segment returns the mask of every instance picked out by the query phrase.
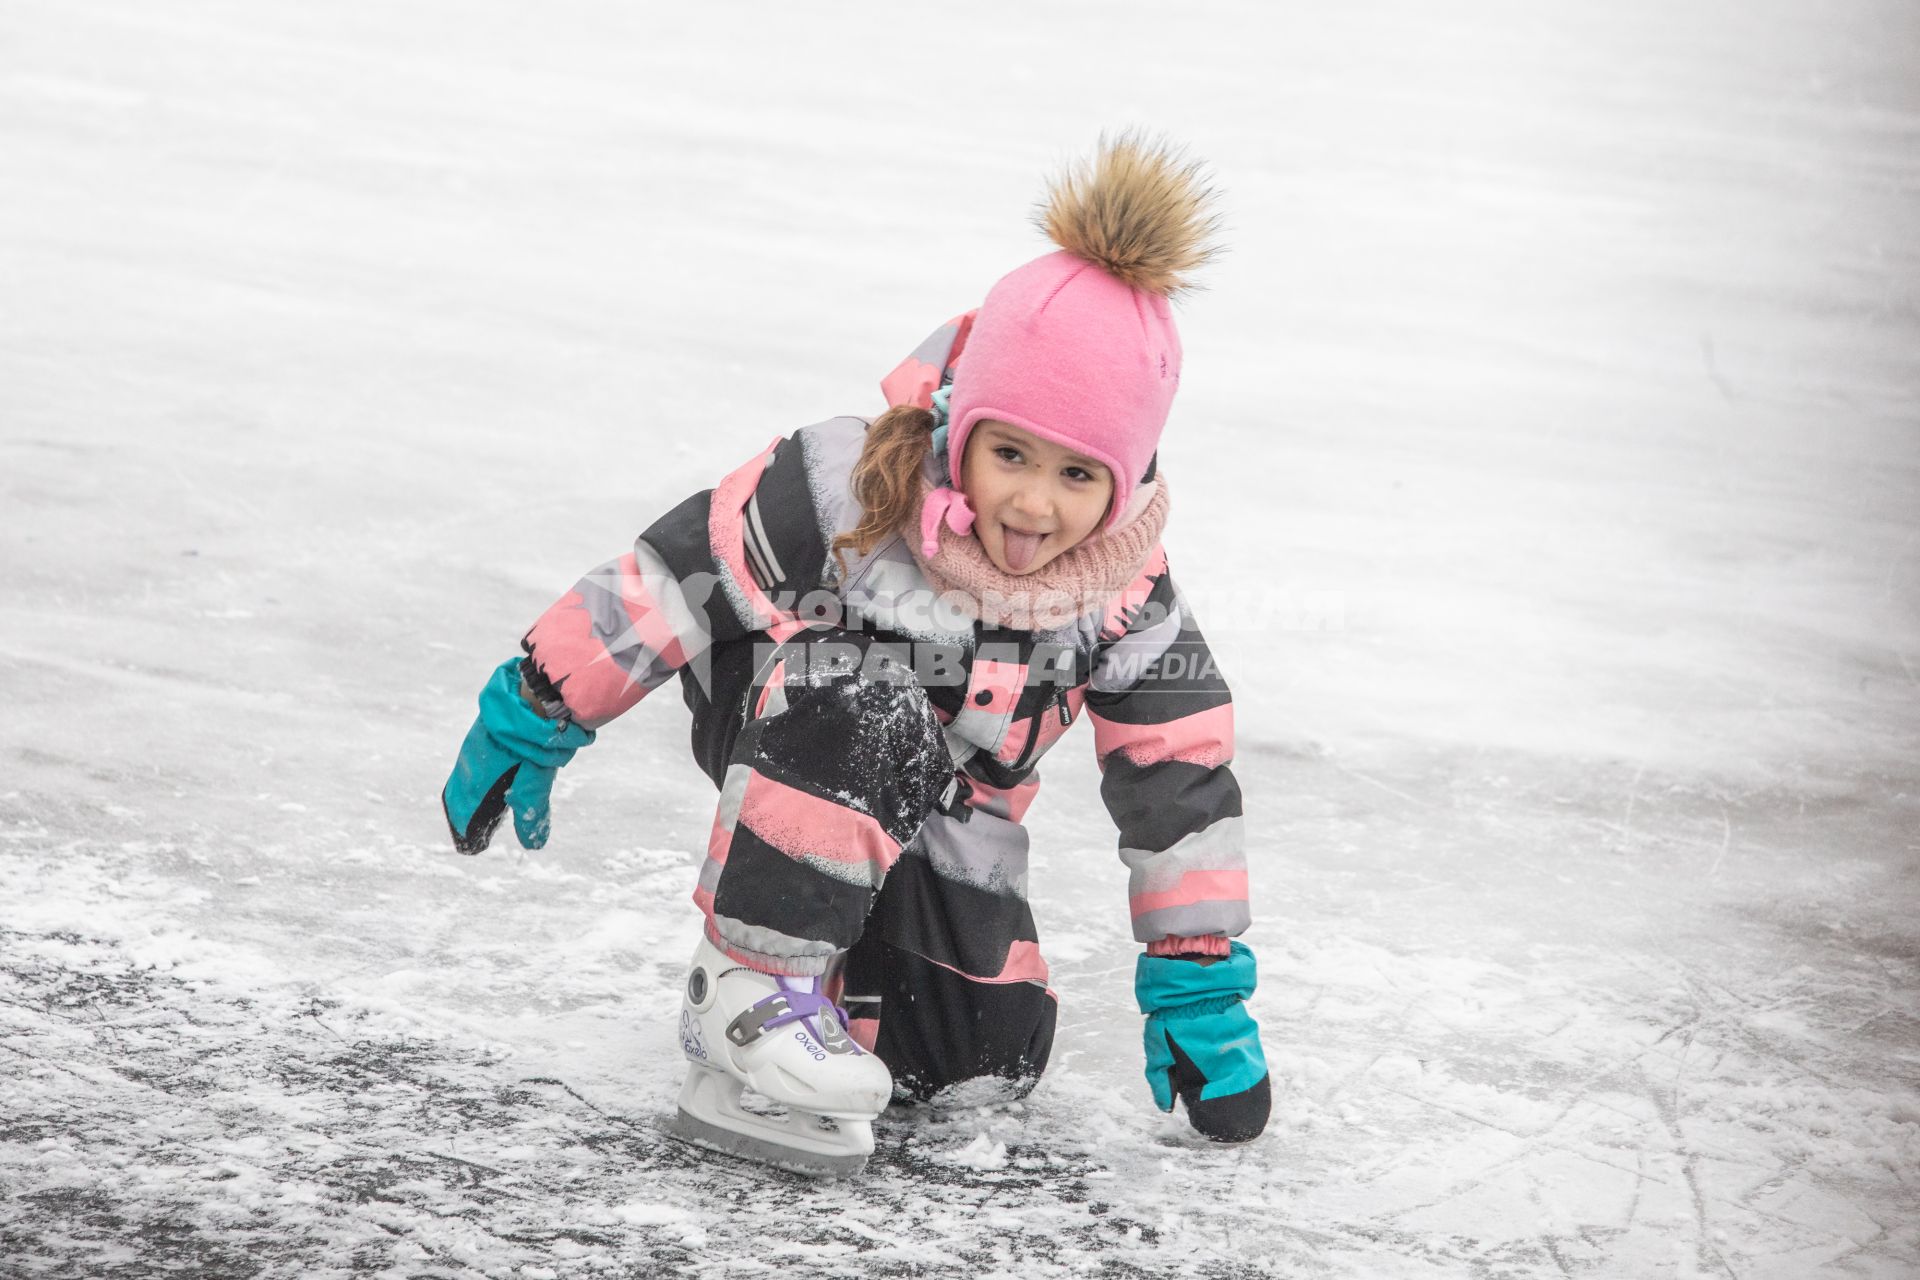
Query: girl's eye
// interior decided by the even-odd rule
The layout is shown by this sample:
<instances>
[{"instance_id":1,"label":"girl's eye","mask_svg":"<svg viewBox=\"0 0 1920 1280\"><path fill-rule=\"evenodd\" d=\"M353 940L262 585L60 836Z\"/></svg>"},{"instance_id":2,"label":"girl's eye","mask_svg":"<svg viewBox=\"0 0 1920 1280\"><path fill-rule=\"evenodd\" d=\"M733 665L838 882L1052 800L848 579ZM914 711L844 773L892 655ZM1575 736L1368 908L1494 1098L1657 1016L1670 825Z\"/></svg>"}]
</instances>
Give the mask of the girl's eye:
<instances>
[{"instance_id":1,"label":"girl's eye","mask_svg":"<svg viewBox=\"0 0 1920 1280\"><path fill-rule=\"evenodd\" d=\"M998 446L994 451L996 455L1004 461L1017 464L1022 460L1019 451L1010 446Z\"/></svg>"},{"instance_id":2,"label":"girl's eye","mask_svg":"<svg viewBox=\"0 0 1920 1280\"><path fill-rule=\"evenodd\" d=\"M1064 473L1068 479L1077 483L1091 481L1095 477L1086 469L1075 466L1064 469Z\"/></svg>"}]
</instances>

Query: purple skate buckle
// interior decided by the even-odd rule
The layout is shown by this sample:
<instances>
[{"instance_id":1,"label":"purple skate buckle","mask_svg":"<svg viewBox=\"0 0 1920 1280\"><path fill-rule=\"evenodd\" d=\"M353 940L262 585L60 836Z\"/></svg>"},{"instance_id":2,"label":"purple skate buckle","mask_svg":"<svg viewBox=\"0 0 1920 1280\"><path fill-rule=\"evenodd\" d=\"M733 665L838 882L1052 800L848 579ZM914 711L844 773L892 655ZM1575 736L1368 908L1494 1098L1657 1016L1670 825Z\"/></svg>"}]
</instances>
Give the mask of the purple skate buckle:
<instances>
[{"instance_id":1,"label":"purple skate buckle","mask_svg":"<svg viewBox=\"0 0 1920 1280\"><path fill-rule=\"evenodd\" d=\"M772 1029L830 1011L840 1024L834 1029L844 1034L847 1020L846 1011L817 993L783 990L765 997L733 1019L726 1028L727 1039L744 1048ZM816 1021L816 1027L824 1027L825 1023Z\"/></svg>"}]
</instances>

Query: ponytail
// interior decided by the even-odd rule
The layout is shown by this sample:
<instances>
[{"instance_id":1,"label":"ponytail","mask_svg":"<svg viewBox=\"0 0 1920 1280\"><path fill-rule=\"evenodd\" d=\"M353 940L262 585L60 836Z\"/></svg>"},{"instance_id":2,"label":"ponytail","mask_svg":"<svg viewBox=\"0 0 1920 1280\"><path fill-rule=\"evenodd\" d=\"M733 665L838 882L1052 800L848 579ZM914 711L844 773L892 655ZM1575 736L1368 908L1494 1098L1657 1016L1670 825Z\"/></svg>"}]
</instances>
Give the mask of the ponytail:
<instances>
[{"instance_id":1,"label":"ponytail","mask_svg":"<svg viewBox=\"0 0 1920 1280\"><path fill-rule=\"evenodd\" d=\"M863 556L913 520L919 498L919 481L937 419L929 409L896 404L872 422L866 433L861 453L851 473L850 485L863 510L856 528L834 538L831 549L844 572L844 552L850 549Z\"/></svg>"}]
</instances>

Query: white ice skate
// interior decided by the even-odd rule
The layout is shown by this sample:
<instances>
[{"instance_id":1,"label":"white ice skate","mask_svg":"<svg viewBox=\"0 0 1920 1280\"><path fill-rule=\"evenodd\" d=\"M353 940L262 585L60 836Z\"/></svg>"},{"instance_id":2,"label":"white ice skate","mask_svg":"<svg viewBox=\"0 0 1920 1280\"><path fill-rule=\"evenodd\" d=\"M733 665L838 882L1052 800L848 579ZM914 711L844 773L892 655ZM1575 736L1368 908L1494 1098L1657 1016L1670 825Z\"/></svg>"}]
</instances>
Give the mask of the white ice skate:
<instances>
[{"instance_id":1,"label":"white ice skate","mask_svg":"<svg viewBox=\"0 0 1920 1280\"><path fill-rule=\"evenodd\" d=\"M872 1121L892 1097L892 1077L883 1062L851 1041L840 1009L812 991L813 981L764 975L729 958L703 935L694 955L683 995L679 1037L690 1067L669 1133L708 1148L816 1176L837 1177L859 1173L873 1149ZM765 1112L742 1106L742 1091L749 1090L775 1105Z\"/></svg>"}]
</instances>

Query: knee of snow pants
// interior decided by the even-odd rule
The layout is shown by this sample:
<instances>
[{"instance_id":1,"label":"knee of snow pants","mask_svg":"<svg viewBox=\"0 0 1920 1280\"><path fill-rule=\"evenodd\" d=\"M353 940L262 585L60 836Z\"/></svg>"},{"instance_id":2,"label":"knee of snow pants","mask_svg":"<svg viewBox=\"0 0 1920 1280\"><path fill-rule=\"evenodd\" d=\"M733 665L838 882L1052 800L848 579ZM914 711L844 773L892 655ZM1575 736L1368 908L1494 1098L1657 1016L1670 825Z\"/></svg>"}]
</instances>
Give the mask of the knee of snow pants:
<instances>
[{"instance_id":1,"label":"knee of snow pants","mask_svg":"<svg viewBox=\"0 0 1920 1280\"><path fill-rule=\"evenodd\" d=\"M849 1011L853 1036L878 1054L894 1073L897 1093L921 1101L961 1082L993 1078L1012 1082L1011 1093L1024 1094L1045 1068L1052 1044L1057 1007L1025 894L1027 843L1025 828L985 811L932 813L891 873L868 920L866 932L847 958L841 998Z\"/></svg>"},{"instance_id":2,"label":"knee of snow pants","mask_svg":"<svg viewBox=\"0 0 1920 1280\"><path fill-rule=\"evenodd\" d=\"M848 956L841 999L849 1012L851 1034L879 1056L893 1074L896 1096L920 1102L970 1081L999 1082L998 1096L1023 1096L1037 1082L1049 1059L1056 1025L1057 999L1044 984L1029 982L987 982L966 976L889 942L871 929Z\"/></svg>"},{"instance_id":3,"label":"knee of snow pants","mask_svg":"<svg viewBox=\"0 0 1920 1280\"><path fill-rule=\"evenodd\" d=\"M715 653L708 690L688 684L696 753L722 793L695 897L715 944L742 962L765 970L799 975L818 973L860 937L875 894L951 781L952 763L938 718L907 662L884 643L856 633L821 627L779 644L762 635Z\"/></svg>"}]
</instances>

